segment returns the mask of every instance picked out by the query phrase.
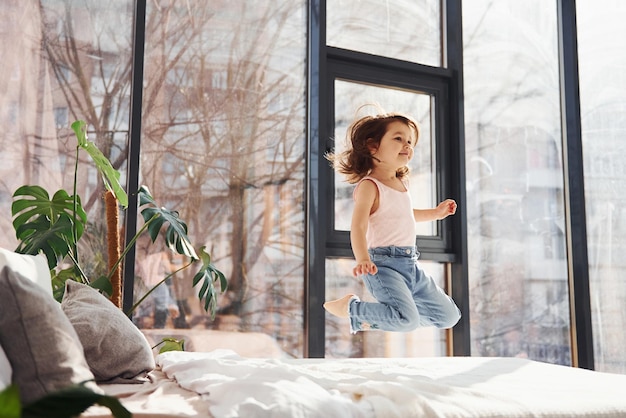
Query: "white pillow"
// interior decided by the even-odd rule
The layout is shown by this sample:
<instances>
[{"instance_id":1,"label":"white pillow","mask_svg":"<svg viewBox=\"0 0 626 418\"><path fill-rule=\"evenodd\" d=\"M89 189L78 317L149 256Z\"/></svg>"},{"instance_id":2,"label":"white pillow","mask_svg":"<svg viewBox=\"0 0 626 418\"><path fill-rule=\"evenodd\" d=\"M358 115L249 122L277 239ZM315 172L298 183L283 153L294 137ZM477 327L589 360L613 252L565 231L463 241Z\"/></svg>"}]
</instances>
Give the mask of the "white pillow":
<instances>
[{"instance_id":1,"label":"white pillow","mask_svg":"<svg viewBox=\"0 0 626 418\"><path fill-rule=\"evenodd\" d=\"M0 391L4 390L7 387L11 384L12 370L8 359L4 351L0 345Z\"/></svg>"},{"instance_id":2,"label":"white pillow","mask_svg":"<svg viewBox=\"0 0 626 418\"><path fill-rule=\"evenodd\" d=\"M52 295L52 285L50 273L45 256L41 254L37 256L21 254L16 253L12 251L0 248L0 270L7 266L14 271L20 271L24 277L27 277L36 283L45 290L48 294Z\"/></svg>"}]
</instances>

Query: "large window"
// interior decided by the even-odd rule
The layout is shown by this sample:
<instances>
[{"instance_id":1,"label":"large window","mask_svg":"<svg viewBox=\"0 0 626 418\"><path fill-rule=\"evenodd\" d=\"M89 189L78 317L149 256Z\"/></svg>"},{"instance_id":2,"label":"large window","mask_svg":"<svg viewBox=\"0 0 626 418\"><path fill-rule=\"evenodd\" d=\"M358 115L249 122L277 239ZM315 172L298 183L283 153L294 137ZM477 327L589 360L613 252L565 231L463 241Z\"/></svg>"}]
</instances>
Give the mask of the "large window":
<instances>
[{"instance_id":1,"label":"large window","mask_svg":"<svg viewBox=\"0 0 626 418\"><path fill-rule=\"evenodd\" d=\"M347 148L346 130L357 117L385 112L403 112L415 117L420 126L420 136L411 165L410 192L416 208L433 208L451 192L447 171L451 164L448 97L451 73L443 67L441 1L344 2L331 0L326 3L326 42L329 47L325 49L327 98L322 106L330 131L322 130L321 148L339 153ZM328 200L322 204L326 210L325 223L324 297L329 300L354 292L365 300L372 300L360 278L352 277L351 270L354 264L349 235L352 211L354 185L347 183L341 174L333 172L326 160L319 164L329 183L321 185ZM411 333L365 332L350 335L348 321L325 315L325 355L331 357L365 357L445 355L450 352L448 333L434 328L419 329ZM418 248L421 253L420 263L442 288L449 288L449 263L458 255L453 251L450 221L418 223Z\"/></svg>"},{"instance_id":2,"label":"large window","mask_svg":"<svg viewBox=\"0 0 626 418\"><path fill-rule=\"evenodd\" d=\"M468 0L463 6L464 46L465 119L469 267L469 279L472 355L518 356L562 364L571 364L570 347L570 315L564 216L563 176L556 4L540 0L523 2Z\"/></svg>"},{"instance_id":3,"label":"large window","mask_svg":"<svg viewBox=\"0 0 626 418\"><path fill-rule=\"evenodd\" d=\"M306 123L305 104L306 10L304 2L283 1L250 7L240 2L215 1L169 2L147 2L145 32L137 35L145 41L143 81L132 90L143 89L140 148L140 184L148 186L158 205L177 212L187 225L190 238L196 247L205 246L216 266L228 276L229 289L220 299L215 320L203 310L192 283L193 272L175 275L142 303L132 317L154 343L164 336L184 337L190 350L206 350L225 343L210 336L216 330L233 332L232 348L244 348L247 354L302 356L304 209ZM0 15L5 23L0 33L0 47L3 58L0 105L3 126L0 150L3 160L0 198L1 246L15 249L10 216L11 196L20 184L41 184L52 194L61 187L72 190L76 140L69 124L78 118L87 121L89 137L122 172L125 181L130 116L134 1L57 1L2 2ZM103 189L100 178L86 157L80 164L78 191L89 214L89 222L80 253L90 278L99 277L106 269L105 227L101 201ZM135 301L186 260L175 257L159 243L149 245L144 238L137 245L134 293Z\"/></svg>"},{"instance_id":4,"label":"large window","mask_svg":"<svg viewBox=\"0 0 626 418\"><path fill-rule=\"evenodd\" d=\"M442 63L441 8L441 0L394 0L388 1L366 0L357 1L335 0L327 0L327 44L331 46L439 67Z\"/></svg>"},{"instance_id":5,"label":"large window","mask_svg":"<svg viewBox=\"0 0 626 418\"><path fill-rule=\"evenodd\" d=\"M626 57L623 52L626 47L626 32L623 22L626 17L626 3L615 1L594 1L578 0L577 5L578 44L579 48L582 137L583 141L589 268L595 365L598 370L626 373L626 362L622 353L626 337L623 330L626 325L623 302L626 298L626 288L624 281L626 262L622 251L625 247L626 225L622 222L626 192L626 155L625 151L626 123Z\"/></svg>"},{"instance_id":6,"label":"large window","mask_svg":"<svg viewBox=\"0 0 626 418\"><path fill-rule=\"evenodd\" d=\"M220 298L217 318L213 322L204 312L193 288L191 275L175 275L168 284L169 304L176 304L179 312L166 321L167 328L193 328L190 339L197 351L213 347L202 330L250 332L268 336L276 347L294 356L302 356L301 331L302 327L304 219L305 79L305 10L303 2L281 1L250 6L237 2L197 2L190 8L180 7L176 1L166 8L148 2L144 83L143 128L141 147L141 182L149 185L156 199L177 209L187 221L192 241L207 247L216 265L228 276L228 292ZM144 327L154 326L155 309L145 309L136 320ZM172 334L171 330L146 330L146 334L157 336ZM141 281L136 281L136 299L144 293ZM153 302L160 309L161 300L153 297ZM268 355L274 352L260 350L257 355Z\"/></svg>"},{"instance_id":7,"label":"large window","mask_svg":"<svg viewBox=\"0 0 626 418\"><path fill-rule=\"evenodd\" d=\"M70 2L50 0L43 2L35 1L3 2L0 6L0 16L3 22L0 32L0 47L3 63L0 67L0 118L3 127L0 136L0 153L3 163L0 167L0 246L12 249L17 245L11 222L11 196L18 187L24 184L43 186L51 196L59 189L72 190L77 141L70 125L76 118L88 122L88 139L96 144L122 174L122 182L126 171L126 160L130 94L133 9L132 1L121 0L104 2L86 0ZM77 189L90 220L81 242L80 254L86 274L93 278L104 273L106 265L102 196L103 188L101 179L87 157L80 155Z\"/></svg>"}]
</instances>

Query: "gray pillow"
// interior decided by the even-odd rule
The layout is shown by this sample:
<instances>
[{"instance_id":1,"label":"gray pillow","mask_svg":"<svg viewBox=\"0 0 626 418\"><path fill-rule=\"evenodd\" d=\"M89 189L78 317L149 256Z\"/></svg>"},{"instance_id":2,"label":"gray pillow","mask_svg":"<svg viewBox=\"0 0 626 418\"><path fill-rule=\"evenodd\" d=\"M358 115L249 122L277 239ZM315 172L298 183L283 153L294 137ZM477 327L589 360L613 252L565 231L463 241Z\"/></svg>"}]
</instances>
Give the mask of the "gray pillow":
<instances>
[{"instance_id":1,"label":"gray pillow","mask_svg":"<svg viewBox=\"0 0 626 418\"><path fill-rule=\"evenodd\" d=\"M71 385L94 379L85 359L82 346L74 329L63 312L59 303L45 290L34 282L37 278L29 277L30 269L14 269L10 259L21 261L23 257L35 257L16 254L9 256L9 261L0 267L0 345L4 350L13 370L13 382L19 387L22 403L26 404L36 400L47 394ZM103 393L92 381L86 386L99 393ZM45 269L49 281L49 271Z\"/></svg>"},{"instance_id":2,"label":"gray pillow","mask_svg":"<svg viewBox=\"0 0 626 418\"><path fill-rule=\"evenodd\" d=\"M95 377L97 382L116 383L140 383L146 381L146 375L155 368L154 356L151 348L146 338L125 314L109 300L94 289L86 285L73 281L67 281L61 307L76 331L83 346L86 360Z\"/></svg>"}]
</instances>

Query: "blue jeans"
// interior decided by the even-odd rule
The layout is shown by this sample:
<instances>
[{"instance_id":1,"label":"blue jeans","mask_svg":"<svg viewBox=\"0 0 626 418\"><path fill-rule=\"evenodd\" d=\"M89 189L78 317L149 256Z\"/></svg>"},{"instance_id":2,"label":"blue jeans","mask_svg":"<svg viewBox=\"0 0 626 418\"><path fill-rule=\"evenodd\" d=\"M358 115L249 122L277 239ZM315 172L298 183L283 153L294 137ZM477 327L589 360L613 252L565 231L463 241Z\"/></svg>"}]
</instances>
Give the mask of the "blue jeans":
<instances>
[{"instance_id":1,"label":"blue jeans","mask_svg":"<svg viewBox=\"0 0 626 418\"><path fill-rule=\"evenodd\" d=\"M370 258L379 270L375 275L368 274L361 276L368 290L378 302L365 302L355 298L350 302L349 309L351 332L370 330L399 331L404 332L411 331L419 327L432 326L439 328L452 328L462 316L454 301L436 284L434 280L421 269L417 261L419 254L414 247L402 247L390 246L369 249Z\"/></svg>"}]
</instances>

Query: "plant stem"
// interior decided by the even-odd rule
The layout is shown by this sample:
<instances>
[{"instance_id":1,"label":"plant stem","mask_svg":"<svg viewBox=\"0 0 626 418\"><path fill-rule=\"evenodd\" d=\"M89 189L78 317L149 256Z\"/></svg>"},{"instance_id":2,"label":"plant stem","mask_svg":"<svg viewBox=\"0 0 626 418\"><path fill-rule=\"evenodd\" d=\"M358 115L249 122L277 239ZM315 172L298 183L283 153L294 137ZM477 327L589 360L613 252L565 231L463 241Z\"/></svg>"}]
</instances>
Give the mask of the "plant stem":
<instances>
[{"instance_id":1,"label":"plant stem","mask_svg":"<svg viewBox=\"0 0 626 418\"><path fill-rule=\"evenodd\" d=\"M72 261L76 271L77 269L82 279L82 283L89 284L89 280L84 272L80 266L77 259L72 253L73 252L69 252L67 255Z\"/></svg>"},{"instance_id":2,"label":"plant stem","mask_svg":"<svg viewBox=\"0 0 626 418\"><path fill-rule=\"evenodd\" d=\"M72 227L73 243L73 251L75 255L75 265L78 266L78 260L79 258L77 246L78 236L77 227L76 219L77 221L77 177L79 157L79 152L80 148L78 144L76 148L75 165L74 173L73 196L73 223Z\"/></svg>"},{"instance_id":3,"label":"plant stem","mask_svg":"<svg viewBox=\"0 0 626 418\"><path fill-rule=\"evenodd\" d=\"M126 246L121 254L119 258L110 270L106 280L110 281L112 276L127 254L134 245L139 236L147 229L150 223L159 216L156 214L146 222L144 224L137 232Z\"/></svg>"},{"instance_id":4,"label":"plant stem","mask_svg":"<svg viewBox=\"0 0 626 418\"><path fill-rule=\"evenodd\" d=\"M160 281L150 289L131 307L129 311L125 312L126 315L130 317L134 311L156 288L162 284L168 279L177 273L187 268L196 261L192 259L189 263L172 272L167 275Z\"/></svg>"}]
</instances>

